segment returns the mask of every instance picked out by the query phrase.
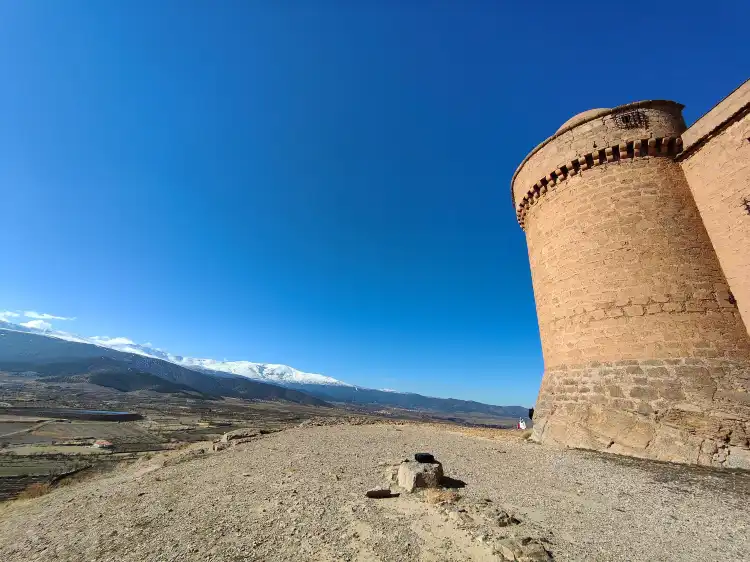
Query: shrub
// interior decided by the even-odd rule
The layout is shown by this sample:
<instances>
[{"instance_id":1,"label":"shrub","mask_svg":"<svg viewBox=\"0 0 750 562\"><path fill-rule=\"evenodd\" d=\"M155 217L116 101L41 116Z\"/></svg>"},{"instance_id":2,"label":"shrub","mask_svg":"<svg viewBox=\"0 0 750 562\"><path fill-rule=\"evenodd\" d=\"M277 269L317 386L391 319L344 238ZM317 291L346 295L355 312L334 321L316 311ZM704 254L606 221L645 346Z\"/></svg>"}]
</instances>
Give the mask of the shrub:
<instances>
[{"instance_id":1,"label":"shrub","mask_svg":"<svg viewBox=\"0 0 750 562\"><path fill-rule=\"evenodd\" d=\"M432 488L428 488L425 492L425 496L424 498L427 503L434 504L454 504L460 499L460 495L456 491L438 489Z\"/></svg>"}]
</instances>

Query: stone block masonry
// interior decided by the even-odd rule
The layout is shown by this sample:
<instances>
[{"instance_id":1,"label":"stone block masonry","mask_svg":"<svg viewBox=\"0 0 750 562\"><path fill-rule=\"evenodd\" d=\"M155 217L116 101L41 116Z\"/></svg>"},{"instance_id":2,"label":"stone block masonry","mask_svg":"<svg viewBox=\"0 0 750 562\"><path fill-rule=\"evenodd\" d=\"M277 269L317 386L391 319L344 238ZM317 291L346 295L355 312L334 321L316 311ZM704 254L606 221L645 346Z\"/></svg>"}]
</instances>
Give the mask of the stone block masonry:
<instances>
[{"instance_id":1,"label":"stone block masonry","mask_svg":"<svg viewBox=\"0 0 750 562\"><path fill-rule=\"evenodd\" d=\"M648 158L639 161L606 165L567 180L533 206L527 219L526 231L545 365L573 364L596 360L705 356L750 355L750 343L738 318L736 306L728 300L728 288L717 259L685 183L678 165L666 158Z\"/></svg>"},{"instance_id":2,"label":"stone block masonry","mask_svg":"<svg viewBox=\"0 0 750 562\"><path fill-rule=\"evenodd\" d=\"M526 235L546 371L536 405L534 438L541 441L677 462L750 467L750 338L740 314L750 317L743 301L750 302L750 235L750 216L741 225L740 205L729 214L724 206L750 189L750 149L739 141L750 133L742 112L750 106L750 86L727 98L713 118L699 120L697 134L686 133L679 103L660 100L639 102L612 109L596 109L575 117L530 153L513 176L512 192L517 218Z\"/></svg>"},{"instance_id":3,"label":"stone block masonry","mask_svg":"<svg viewBox=\"0 0 750 562\"><path fill-rule=\"evenodd\" d=\"M594 362L571 366L561 365L545 372L535 415L535 435L540 441L659 460L750 469L750 451L747 446L750 424L750 361L693 358L657 360Z\"/></svg>"},{"instance_id":4,"label":"stone block masonry","mask_svg":"<svg viewBox=\"0 0 750 562\"><path fill-rule=\"evenodd\" d=\"M686 141L685 151L678 158L721 264L746 326L750 326L750 81L747 81L723 101L700 119L685 134Z\"/></svg>"}]
</instances>

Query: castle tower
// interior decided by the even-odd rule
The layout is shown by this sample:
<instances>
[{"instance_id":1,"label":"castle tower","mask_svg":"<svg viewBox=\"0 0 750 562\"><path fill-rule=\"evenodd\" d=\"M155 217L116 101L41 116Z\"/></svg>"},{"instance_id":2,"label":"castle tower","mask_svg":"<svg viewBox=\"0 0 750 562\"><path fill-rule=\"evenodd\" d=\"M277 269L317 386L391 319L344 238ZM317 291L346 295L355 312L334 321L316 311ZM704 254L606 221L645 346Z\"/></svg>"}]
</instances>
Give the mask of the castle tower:
<instances>
[{"instance_id":1,"label":"castle tower","mask_svg":"<svg viewBox=\"0 0 750 562\"><path fill-rule=\"evenodd\" d=\"M526 233L545 367L535 413L535 440L651 458L711 465L750 466L747 436L750 426L750 342L683 173L674 156L681 151L684 124L681 105L670 101L644 101L609 109L590 110L571 119L526 157L512 179L512 193L519 223Z\"/></svg>"}]
</instances>

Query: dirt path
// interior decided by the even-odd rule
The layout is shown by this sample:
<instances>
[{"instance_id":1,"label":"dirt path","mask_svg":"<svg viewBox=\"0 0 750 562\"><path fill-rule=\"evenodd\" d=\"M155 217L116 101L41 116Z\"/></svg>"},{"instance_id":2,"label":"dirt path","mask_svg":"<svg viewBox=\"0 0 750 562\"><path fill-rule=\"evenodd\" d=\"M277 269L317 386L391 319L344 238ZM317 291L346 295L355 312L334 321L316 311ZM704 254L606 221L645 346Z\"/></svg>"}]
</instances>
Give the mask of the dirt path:
<instances>
[{"instance_id":1,"label":"dirt path","mask_svg":"<svg viewBox=\"0 0 750 562\"><path fill-rule=\"evenodd\" d=\"M222 452L200 455L173 452L93 481L55 490L48 496L7 506L0 514L0 559L5 562L50 561L336 561L503 561L499 544L506 536L541 538L556 560L631 560L726 561L750 559L750 533L746 508L750 493L750 474L700 470L631 460L624 461L578 451L558 451L514 439L490 440L423 426L334 426L297 428L266 436ZM418 451L430 451L443 462L447 475L467 482L457 506L447 509L425 503L419 496L406 494L394 499L372 500L364 497L365 490L384 483L385 463L395 463ZM522 523L504 528L486 523L490 507L515 515Z\"/></svg>"}]
</instances>

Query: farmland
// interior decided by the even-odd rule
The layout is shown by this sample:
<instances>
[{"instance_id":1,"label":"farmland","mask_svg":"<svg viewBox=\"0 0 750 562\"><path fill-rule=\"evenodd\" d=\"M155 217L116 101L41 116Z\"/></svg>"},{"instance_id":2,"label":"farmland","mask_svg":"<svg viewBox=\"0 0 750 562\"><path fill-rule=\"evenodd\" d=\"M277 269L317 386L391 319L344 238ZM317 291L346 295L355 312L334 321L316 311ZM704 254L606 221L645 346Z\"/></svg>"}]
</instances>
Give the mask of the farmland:
<instances>
[{"instance_id":1,"label":"farmland","mask_svg":"<svg viewBox=\"0 0 750 562\"><path fill-rule=\"evenodd\" d=\"M141 391L126 392L85 382L47 381L43 378L28 375L20 376L0 372L0 501L12 498L31 484L64 484L74 473L76 479L113 469L159 451L181 448L191 443L215 441L224 433L236 428L251 427L272 431L288 428L314 418L317 424L327 425L331 420L355 416L360 419L390 419L460 423L465 425L499 423L512 428L514 419L486 419L482 413L462 420L395 408L340 405L325 407L285 401L251 400L232 397L199 397L176 393ZM93 448L96 440L111 442L112 448Z\"/></svg>"},{"instance_id":2,"label":"farmland","mask_svg":"<svg viewBox=\"0 0 750 562\"><path fill-rule=\"evenodd\" d=\"M250 426L273 430L291 426L313 417L339 416L347 413L337 408L323 408L285 402L252 401L235 398L204 400L170 394L146 392L122 392L89 384L52 384L30 377L18 377L0 374L0 394L2 398L0 409L0 501L14 497L30 485L63 482L70 474L83 475L112 469L157 451L179 448L187 443L214 440L231 429ZM104 439L112 444L112 449L93 448L93 442Z\"/></svg>"}]
</instances>

